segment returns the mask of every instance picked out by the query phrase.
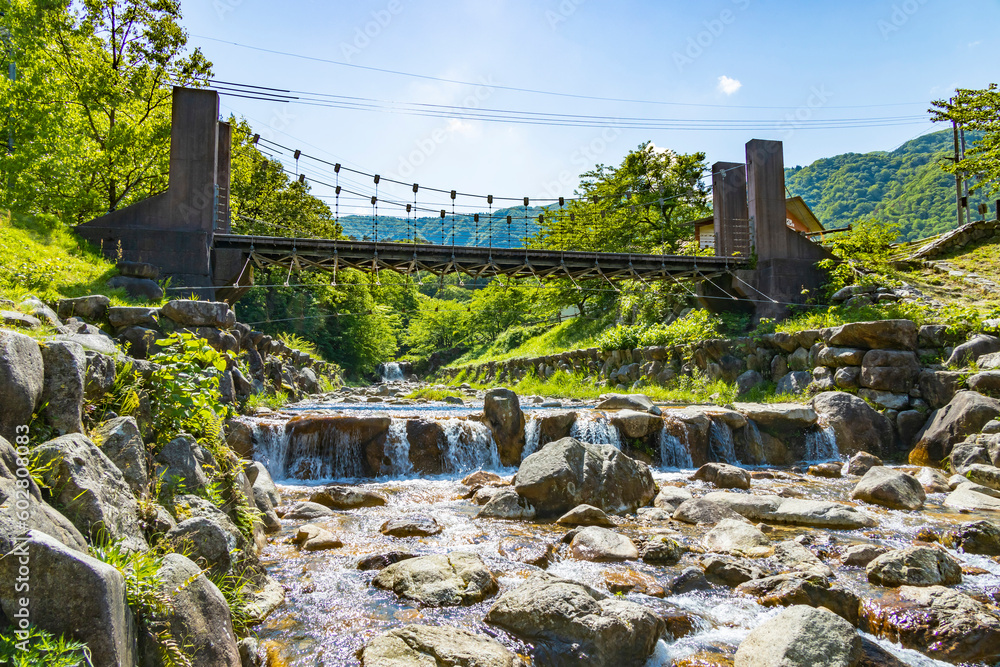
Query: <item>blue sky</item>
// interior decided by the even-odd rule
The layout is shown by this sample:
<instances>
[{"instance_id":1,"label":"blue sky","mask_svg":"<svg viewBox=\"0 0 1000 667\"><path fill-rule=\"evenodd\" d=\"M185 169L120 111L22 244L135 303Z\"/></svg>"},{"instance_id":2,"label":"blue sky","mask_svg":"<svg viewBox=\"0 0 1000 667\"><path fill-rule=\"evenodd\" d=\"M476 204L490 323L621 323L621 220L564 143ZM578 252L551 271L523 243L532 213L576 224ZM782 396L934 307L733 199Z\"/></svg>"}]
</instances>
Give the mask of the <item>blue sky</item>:
<instances>
[{"instance_id":1,"label":"blue sky","mask_svg":"<svg viewBox=\"0 0 1000 667\"><path fill-rule=\"evenodd\" d=\"M514 197L570 196L580 174L598 162L616 165L628 151L645 140L681 152L706 151L709 160L742 161L745 141L755 138L784 140L787 167L840 153L889 150L934 127L925 119L929 101L960 87L981 87L998 80L1000 5L996 0L883 0L824 2L765 0L715 0L703 2L564 0L389 0L342 2L307 0L186 0L182 6L191 45L200 46L212 62L217 79L255 85L383 100L577 115L761 122L769 128L710 130L559 127L404 115L223 97L223 113L245 116L260 134L284 145L358 169L442 189ZM238 47L226 41L311 57L471 83L466 85L372 71ZM825 120L922 116L877 127L810 129L808 124ZM618 102L510 91L498 86L659 103ZM332 169L303 159L298 167L306 176L330 181ZM382 196L413 197L382 183ZM371 182L354 176L356 185L372 190ZM329 195L328 188L313 186L317 195Z\"/></svg>"}]
</instances>

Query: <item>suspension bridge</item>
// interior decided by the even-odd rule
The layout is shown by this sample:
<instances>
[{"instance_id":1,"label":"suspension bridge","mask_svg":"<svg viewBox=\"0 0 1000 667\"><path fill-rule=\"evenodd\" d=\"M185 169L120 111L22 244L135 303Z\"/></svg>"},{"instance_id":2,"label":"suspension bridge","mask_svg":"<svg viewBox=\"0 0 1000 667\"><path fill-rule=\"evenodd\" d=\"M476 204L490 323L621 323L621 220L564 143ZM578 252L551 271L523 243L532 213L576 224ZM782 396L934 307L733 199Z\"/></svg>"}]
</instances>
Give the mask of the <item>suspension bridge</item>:
<instances>
[{"instance_id":1,"label":"suspension bridge","mask_svg":"<svg viewBox=\"0 0 1000 667\"><path fill-rule=\"evenodd\" d=\"M517 222L525 229L520 248L512 242L512 217L499 215L501 231L505 220L507 229L496 234L492 195L472 195L444 189L422 188L448 198L451 205L450 230L446 226L447 206L432 207L416 198L421 186L412 183L413 202L378 194L379 175L363 174L374 181L375 195L363 192L353 180L340 181L342 165L327 163L326 180L310 179L333 189L338 221L342 197L370 203L372 229L357 239L281 236L235 232L229 203L231 126L219 120L219 97L216 91L175 87L173 95L169 185L166 191L78 226L76 231L111 256L119 253L124 260L154 264L177 286L206 298L236 299L254 284L254 269L317 270L333 274L345 269L374 272L464 274L474 278L501 276L547 280L600 280L614 289L622 281L696 281L697 295L713 307L732 301L764 318L802 301L803 291L818 287L823 277L814 269L815 262L831 255L823 248L787 225L782 142L753 140L747 143L745 163L717 162L712 167L714 256L703 256L527 248L529 199L497 197L495 201L521 202L524 212ZM407 233L379 226L378 205L397 207L407 213ZM455 201L460 196L487 200L490 210L488 223L477 214L458 216ZM418 215L430 213L441 222L438 244L417 233ZM565 200L560 198L545 200L561 208ZM476 231L466 228L471 217ZM302 151L295 151L296 165Z\"/></svg>"}]
</instances>

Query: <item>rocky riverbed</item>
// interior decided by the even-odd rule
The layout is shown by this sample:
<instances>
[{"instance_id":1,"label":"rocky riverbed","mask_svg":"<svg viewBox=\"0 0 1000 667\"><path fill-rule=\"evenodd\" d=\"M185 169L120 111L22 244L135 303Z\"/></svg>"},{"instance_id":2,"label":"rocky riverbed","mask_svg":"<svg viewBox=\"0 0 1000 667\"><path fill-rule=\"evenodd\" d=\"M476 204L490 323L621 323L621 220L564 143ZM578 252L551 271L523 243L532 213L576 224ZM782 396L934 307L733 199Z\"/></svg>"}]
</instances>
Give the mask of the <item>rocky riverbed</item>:
<instances>
[{"instance_id":1,"label":"rocky riverbed","mask_svg":"<svg viewBox=\"0 0 1000 667\"><path fill-rule=\"evenodd\" d=\"M827 460L779 466L716 463L680 468L653 457L625 456L620 427L576 429L576 438L552 439L525 450L519 466L500 466L489 418L470 390L465 414L445 405L401 406L424 414L395 413L390 421L460 421L482 425L484 438L463 445L486 449L433 475L415 473L302 480L278 473L280 531L261 555L269 573L286 588L286 603L258 628L262 654L274 665L393 665L397 664L538 665L764 665L792 655L794 664L883 665L993 664L1000 659L1000 530L996 523L1000 490L921 466L888 465L864 451L850 457L833 450ZM956 448L978 479L989 481L996 448L987 432ZM743 410L744 423L715 407L693 410L738 434L762 411ZM577 407L575 420L593 424L598 413L611 425L618 410ZM295 418L317 419L316 404L291 411ZM340 397L324 410L344 413L354 409ZM526 423L565 411L554 409L526 417ZM669 408L659 408L658 420L669 423ZM611 445L599 442L614 431L619 439Z\"/></svg>"}]
</instances>

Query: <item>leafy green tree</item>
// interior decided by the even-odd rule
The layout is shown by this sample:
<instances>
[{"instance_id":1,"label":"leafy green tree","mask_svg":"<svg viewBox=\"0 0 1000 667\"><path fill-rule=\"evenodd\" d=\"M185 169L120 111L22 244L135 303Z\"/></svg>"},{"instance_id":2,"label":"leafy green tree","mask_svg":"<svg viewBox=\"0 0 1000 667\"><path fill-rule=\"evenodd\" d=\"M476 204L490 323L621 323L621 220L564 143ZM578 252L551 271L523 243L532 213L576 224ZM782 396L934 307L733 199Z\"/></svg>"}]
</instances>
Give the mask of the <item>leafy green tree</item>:
<instances>
[{"instance_id":1,"label":"leafy green tree","mask_svg":"<svg viewBox=\"0 0 1000 667\"><path fill-rule=\"evenodd\" d=\"M533 305L528 290L518 284L508 280L505 284L495 280L485 288L475 292L469 306L470 314L468 321L469 336L478 342L490 343L508 328L525 322Z\"/></svg>"},{"instance_id":2,"label":"leafy green tree","mask_svg":"<svg viewBox=\"0 0 1000 667\"><path fill-rule=\"evenodd\" d=\"M411 321L404 340L413 355L428 355L436 350L451 348L463 341L469 333L467 329L469 317L466 306L456 301L433 299L422 296L419 311Z\"/></svg>"},{"instance_id":3,"label":"leafy green tree","mask_svg":"<svg viewBox=\"0 0 1000 667\"><path fill-rule=\"evenodd\" d=\"M966 152L965 159L956 162L944 163L944 168L951 173L961 172L977 178L970 185L970 190L982 189L992 196L1000 192L1000 89L993 83L984 89L957 89L955 96L948 100L935 100L930 111L935 122L956 122L964 129L982 133Z\"/></svg>"}]
</instances>

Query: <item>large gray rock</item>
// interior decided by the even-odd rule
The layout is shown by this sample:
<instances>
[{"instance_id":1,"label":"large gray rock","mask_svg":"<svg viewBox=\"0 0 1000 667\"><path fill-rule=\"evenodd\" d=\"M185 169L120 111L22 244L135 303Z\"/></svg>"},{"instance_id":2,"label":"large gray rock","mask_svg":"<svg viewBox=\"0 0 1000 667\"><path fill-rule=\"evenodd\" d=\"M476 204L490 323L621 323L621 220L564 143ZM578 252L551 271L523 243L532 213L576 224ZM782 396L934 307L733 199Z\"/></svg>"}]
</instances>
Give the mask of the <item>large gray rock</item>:
<instances>
[{"instance_id":1,"label":"large gray rock","mask_svg":"<svg viewBox=\"0 0 1000 667\"><path fill-rule=\"evenodd\" d=\"M869 350L863 358L860 380L862 386L879 391L885 391L897 393L907 393L920 373L921 367L915 352L891 350Z\"/></svg>"},{"instance_id":2,"label":"large gray rock","mask_svg":"<svg viewBox=\"0 0 1000 667\"><path fill-rule=\"evenodd\" d=\"M828 346L873 349L916 350L918 330L915 323L909 320L883 320L881 321L849 323L841 326L822 330L821 335Z\"/></svg>"},{"instance_id":3,"label":"large gray rock","mask_svg":"<svg viewBox=\"0 0 1000 667\"><path fill-rule=\"evenodd\" d=\"M432 516L417 514L412 514L393 518L382 524L380 531L385 535L402 538L409 537L425 537L435 535L443 531L440 525Z\"/></svg>"},{"instance_id":4,"label":"large gray rock","mask_svg":"<svg viewBox=\"0 0 1000 667\"><path fill-rule=\"evenodd\" d=\"M337 485L330 485L316 491L310 496L310 502L317 503L336 510L344 510L369 507L384 506L387 501L385 496L379 493L362 488Z\"/></svg>"},{"instance_id":5,"label":"large gray rock","mask_svg":"<svg viewBox=\"0 0 1000 667\"><path fill-rule=\"evenodd\" d=\"M536 516L536 510L524 497L519 495L514 489L508 487L496 488L487 487L478 491L475 498L488 497L482 508L477 514L476 518L490 518L514 520L530 520Z\"/></svg>"},{"instance_id":6,"label":"large gray rock","mask_svg":"<svg viewBox=\"0 0 1000 667\"><path fill-rule=\"evenodd\" d=\"M49 341L41 346L44 368L44 384L42 396L45 417L58 434L77 433L83 432L82 415L87 365L86 355L82 347L78 343L65 341Z\"/></svg>"},{"instance_id":7,"label":"large gray rock","mask_svg":"<svg viewBox=\"0 0 1000 667\"><path fill-rule=\"evenodd\" d=\"M392 591L401 597L413 600L430 607L454 606L474 604L494 595L498 590L497 580L479 555L466 552L453 552L446 555L434 555L411 558L392 564L380 571L372 583L376 586Z\"/></svg>"},{"instance_id":8,"label":"large gray rock","mask_svg":"<svg viewBox=\"0 0 1000 667\"><path fill-rule=\"evenodd\" d=\"M914 587L904 586L869 599L863 607L862 629L921 652L933 658L957 664L995 664L1000 658L1000 617L995 610L963 593L943 586Z\"/></svg>"},{"instance_id":9,"label":"large gray rock","mask_svg":"<svg viewBox=\"0 0 1000 667\"><path fill-rule=\"evenodd\" d=\"M91 295L67 299L62 299L57 302L57 315L64 320L73 317L81 317L92 322L102 320L106 316L110 303L110 298L104 295Z\"/></svg>"},{"instance_id":10,"label":"large gray rock","mask_svg":"<svg viewBox=\"0 0 1000 667\"><path fill-rule=\"evenodd\" d=\"M845 392L823 392L814 397L810 404L823 421L832 428L839 452L848 455L863 451L877 455L885 455L893 450L894 434L892 423L884 416L870 407L863 399Z\"/></svg>"},{"instance_id":11,"label":"large gray rock","mask_svg":"<svg viewBox=\"0 0 1000 667\"><path fill-rule=\"evenodd\" d=\"M15 544L0 535L0 553L7 556L0 559L0 608L7 619L15 619L22 608L21 601L26 599L31 624L47 631L86 643L92 655L92 664L110 667L131 667L135 664L136 626L134 616L127 603L124 577L115 568L79 551L70 548L48 535L33 530L26 541ZM30 568L30 592L16 589L20 568L26 560Z\"/></svg>"},{"instance_id":12,"label":"large gray rock","mask_svg":"<svg viewBox=\"0 0 1000 667\"><path fill-rule=\"evenodd\" d=\"M0 329L0 407L0 436L14 442L17 435L24 435L23 431L18 431L18 427L25 428L31 422L35 409L39 406L42 396L44 384L44 368L42 355L38 344L31 338L23 334L8 330Z\"/></svg>"},{"instance_id":13,"label":"large gray rock","mask_svg":"<svg viewBox=\"0 0 1000 667\"><path fill-rule=\"evenodd\" d=\"M460 628L440 625L408 625L376 636L365 646L360 656L362 667L402 667L408 665L416 667L435 667L439 665L453 665L457 667L527 667L521 658L492 638Z\"/></svg>"},{"instance_id":14,"label":"large gray rock","mask_svg":"<svg viewBox=\"0 0 1000 667\"><path fill-rule=\"evenodd\" d=\"M663 426L663 421L661 417L647 412L641 412L629 409L625 409L614 412L610 420L612 425L626 438L639 439L644 439L653 434L658 433Z\"/></svg>"},{"instance_id":15,"label":"large gray rock","mask_svg":"<svg viewBox=\"0 0 1000 667\"><path fill-rule=\"evenodd\" d=\"M970 390L989 395L997 395L1000 391L1000 370L989 370L980 372L972 376L968 380L968 385Z\"/></svg>"},{"instance_id":16,"label":"large gray rock","mask_svg":"<svg viewBox=\"0 0 1000 667\"><path fill-rule=\"evenodd\" d=\"M743 520L723 519L712 528L701 540L702 546L708 551L738 555L754 558L770 556L773 552L773 548L768 537L759 530Z\"/></svg>"},{"instance_id":17,"label":"large gray rock","mask_svg":"<svg viewBox=\"0 0 1000 667\"><path fill-rule=\"evenodd\" d=\"M85 399L93 403L97 403L113 388L117 373L115 358L88 350L84 352L87 359L87 367L84 392Z\"/></svg>"},{"instance_id":18,"label":"large gray rock","mask_svg":"<svg viewBox=\"0 0 1000 667\"><path fill-rule=\"evenodd\" d=\"M917 442L909 456L910 463L916 465L939 466L950 453L953 445L965 439L968 435L978 433L986 423L1000 416L1000 401L971 391L960 391L945 407L935 411L927 424L917 437Z\"/></svg>"},{"instance_id":19,"label":"large gray rock","mask_svg":"<svg viewBox=\"0 0 1000 667\"><path fill-rule=\"evenodd\" d=\"M978 361L979 358L985 355L993 353L1000 352L1000 339L990 335L980 334L975 336L966 342L956 347L946 362L946 366L962 367Z\"/></svg>"},{"instance_id":20,"label":"large gray rock","mask_svg":"<svg viewBox=\"0 0 1000 667\"><path fill-rule=\"evenodd\" d=\"M165 483L181 485L188 492L196 491L208 485L209 479L197 457L198 444L190 435L183 434L177 436L162 447L155 457L156 475L163 479Z\"/></svg>"},{"instance_id":21,"label":"large gray rock","mask_svg":"<svg viewBox=\"0 0 1000 667\"><path fill-rule=\"evenodd\" d=\"M1000 498L993 497L981 491L991 491L990 489L970 483L960 485L947 496L943 503L945 507L959 510L988 511L1000 512Z\"/></svg>"},{"instance_id":22,"label":"large gray rock","mask_svg":"<svg viewBox=\"0 0 1000 667\"><path fill-rule=\"evenodd\" d=\"M165 616L154 620L152 624L154 630L166 628L174 639L186 645L188 656L196 666L241 667L241 662L230 611L225 598L216 586L205 576L194 562L179 553L170 553L165 556L157 574L160 592L168 597L171 603ZM145 642L142 667L161 667L162 663L148 636Z\"/></svg>"},{"instance_id":23,"label":"large gray rock","mask_svg":"<svg viewBox=\"0 0 1000 667\"><path fill-rule=\"evenodd\" d=\"M860 600L856 594L832 583L826 578L812 573L790 572L749 581L738 586L736 591L756 598L760 604L766 607L777 606L806 605L812 607L823 607L832 611L846 620L854 626L858 624Z\"/></svg>"},{"instance_id":24,"label":"large gray rock","mask_svg":"<svg viewBox=\"0 0 1000 667\"><path fill-rule=\"evenodd\" d=\"M897 470L883 466L875 466L869 469L851 492L851 498L880 505L891 509L910 510L916 510L922 508L926 497L922 484L915 477Z\"/></svg>"},{"instance_id":25,"label":"large gray rock","mask_svg":"<svg viewBox=\"0 0 1000 667\"><path fill-rule=\"evenodd\" d=\"M159 323L157 319L157 309L146 307L112 307L108 309L108 319L110 324L114 329L118 330L136 326L152 329L159 329Z\"/></svg>"},{"instance_id":26,"label":"large gray rock","mask_svg":"<svg viewBox=\"0 0 1000 667\"><path fill-rule=\"evenodd\" d=\"M235 564L233 552L244 546L234 526L228 525L218 516L198 516L181 521L165 535L165 539L179 552L186 553L201 566L220 574L228 573Z\"/></svg>"},{"instance_id":27,"label":"large gray rock","mask_svg":"<svg viewBox=\"0 0 1000 667\"><path fill-rule=\"evenodd\" d=\"M810 385L813 381L813 374L806 370L790 371L780 379L776 386L775 392L780 395L800 395L805 393Z\"/></svg>"},{"instance_id":28,"label":"large gray rock","mask_svg":"<svg viewBox=\"0 0 1000 667\"><path fill-rule=\"evenodd\" d=\"M29 295L18 304L18 309L22 311L30 314L54 327L60 327L62 323L55 311L37 297Z\"/></svg>"},{"instance_id":29,"label":"large gray rock","mask_svg":"<svg viewBox=\"0 0 1000 667\"><path fill-rule=\"evenodd\" d=\"M622 599L601 597L599 593L580 584L551 578L535 577L518 587L503 594L487 613L486 620L532 643L534 663L562 667L584 665L591 667L641 667L652 653L665 628L665 622L649 609Z\"/></svg>"},{"instance_id":30,"label":"large gray rock","mask_svg":"<svg viewBox=\"0 0 1000 667\"><path fill-rule=\"evenodd\" d=\"M672 512L676 510L682 503L693 498L691 492L684 488L671 486L663 486L658 493L653 502L653 506L657 508L668 509Z\"/></svg>"},{"instance_id":31,"label":"large gray rock","mask_svg":"<svg viewBox=\"0 0 1000 667\"><path fill-rule=\"evenodd\" d=\"M928 369L922 371L918 378L918 384L921 395L932 409L942 408L949 403L962 386L965 380L961 373L954 371L937 371Z\"/></svg>"},{"instance_id":32,"label":"large gray rock","mask_svg":"<svg viewBox=\"0 0 1000 667\"><path fill-rule=\"evenodd\" d=\"M735 403L734 408L738 411L764 428L784 432L799 432L816 424L818 417L817 413L810 407L794 403Z\"/></svg>"},{"instance_id":33,"label":"large gray rock","mask_svg":"<svg viewBox=\"0 0 1000 667\"><path fill-rule=\"evenodd\" d=\"M589 526L576 532L570 544L570 551L575 559L603 562L612 561L637 560L639 556L638 550L634 543L627 537L621 534L600 526Z\"/></svg>"},{"instance_id":34,"label":"large gray rock","mask_svg":"<svg viewBox=\"0 0 1000 667\"><path fill-rule=\"evenodd\" d=\"M154 302L158 301L164 297L164 291L161 285L154 280L150 279L119 275L120 276L114 276L107 281L108 287L115 288L123 288L128 296L135 299L143 299L147 301Z\"/></svg>"},{"instance_id":35,"label":"large gray rock","mask_svg":"<svg viewBox=\"0 0 1000 667\"><path fill-rule=\"evenodd\" d=\"M743 517L728 507L703 498L692 498L681 502L673 512L672 518L685 523L696 524L706 524L713 525L725 519L734 519L738 520Z\"/></svg>"},{"instance_id":36,"label":"large gray rock","mask_svg":"<svg viewBox=\"0 0 1000 667\"><path fill-rule=\"evenodd\" d=\"M137 497L143 497L148 493L149 480L147 454L137 423L133 417L119 417L100 424L92 431L92 436L104 453L121 472L127 484Z\"/></svg>"},{"instance_id":37,"label":"large gray rock","mask_svg":"<svg viewBox=\"0 0 1000 667\"><path fill-rule=\"evenodd\" d=\"M486 392L484 399L484 422L489 428L497 445L501 464L505 466L514 466L520 464L525 442L525 418L520 406L517 395L511 390L504 388L493 388Z\"/></svg>"},{"instance_id":38,"label":"large gray rock","mask_svg":"<svg viewBox=\"0 0 1000 667\"><path fill-rule=\"evenodd\" d=\"M973 483L988 487L992 489L1000 491L1000 468L986 464L976 463L967 466L962 474Z\"/></svg>"},{"instance_id":39,"label":"large gray rock","mask_svg":"<svg viewBox=\"0 0 1000 667\"><path fill-rule=\"evenodd\" d=\"M735 667L814 667L820 665L827 667L856 667L862 655L862 639L851 624L830 610L803 605L796 605L786 609L776 616L754 629L740 645L736 653L734 663Z\"/></svg>"},{"instance_id":40,"label":"large gray rock","mask_svg":"<svg viewBox=\"0 0 1000 667\"><path fill-rule=\"evenodd\" d=\"M0 534L10 539L24 535L29 530L34 530L54 538L73 549L85 552L87 548L83 535L69 520L43 500L40 489L28 471L26 456L30 453L26 446L20 452L0 436Z\"/></svg>"},{"instance_id":41,"label":"large gray rock","mask_svg":"<svg viewBox=\"0 0 1000 667\"><path fill-rule=\"evenodd\" d=\"M609 394L594 408L597 410L622 410L627 409L659 415L661 411L655 405L649 397L643 394Z\"/></svg>"},{"instance_id":42,"label":"large gray rock","mask_svg":"<svg viewBox=\"0 0 1000 667\"><path fill-rule=\"evenodd\" d=\"M589 504L611 513L633 512L639 507L648 504L654 497L656 492L651 473L646 465L627 456L611 445L595 445L581 442L573 438L564 438L548 444L524 460L518 470L514 485L516 492L528 500L540 517L556 517L581 504Z\"/></svg>"},{"instance_id":43,"label":"large gray rock","mask_svg":"<svg viewBox=\"0 0 1000 667\"><path fill-rule=\"evenodd\" d=\"M184 300L174 300L163 305L159 312L181 326L190 327L212 327L222 329L231 328L235 323L235 315L230 309L229 304L222 302L215 302Z\"/></svg>"},{"instance_id":44,"label":"large gray rock","mask_svg":"<svg viewBox=\"0 0 1000 667\"><path fill-rule=\"evenodd\" d=\"M260 488L268 497L273 507L278 507L281 503L281 496L266 467L260 462L255 461L247 463L244 467L244 471L253 488Z\"/></svg>"},{"instance_id":45,"label":"large gray rock","mask_svg":"<svg viewBox=\"0 0 1000 667\"><path fill-rule=\"evenodd\" d=\"M847 466L847 474L853 475L862 476L873 467L883 465L883 461L878 457L867 452L861 451L853 455L849 460Z\"/></svg>"},{"instance_id":46,"label":"large gray rock","mask_svg":"<svg viewBox=\"0 0 1000 667\"><path fill-rule=\"evenodd\" d=\"M605 512L595 507L588 505L580 505L566 513L557 520L557 524L572 526L595 526L614 527L614 522L609 518Z\"/></svg>"},{"instance_id":47,"label":"large gray rock","mask_svg":"<svg viewBox=\"0 0 1000 667\"><path fill-rule=\"evenodd\" d=\"M706 481L720 488L726 489L735 488L746 490L750 488L751 478L748 471L730 464L714 462L709 462L700 467L690 479Z\"/></svg>"},{"instance_id":48,"label":"large gray rock","mask_svg":"<svg viewBox=\"0 0 1000 667\"><path fill-rule=\"evenodd\" d=\"M842 529L855 529L875 526L875 521L854 507L833 502L766 495L759 496L729 492L714 492L706 495L703 499L733 511L752 521Z\"/></svg>"},{"instance_id":49,"label":"large gray rock","mask_svg":"<svg viewBox=\"0 0 1000 667\"><path fill-rule=\"evenodd\" d=\"M938 548L917 546L892 551L878 556L866 566L867 579L874 584L889 587L895 587L903 585L916 586L953 585L961 583L962 577L961 565L945 551Z\"/></svg>"},{"instance_id":50,"label":"large gray rock","mask_svg":"<svg viewBox=\"0 0 1000 667\"><path fill-rule=\"evenodd\" d=\"M954 527L945 532L941 542L946 546L956 549L960 549L966 553L994 556L1000 556L1000 525L991 521L980 520Z\"/></svg>"},{"instance_id":51,"label":"large gray rock","mask_svg":"<svg viewBox=\"0 0 1000 667\"><path fill-rule=\"evenodd\" d=\"M138 503L121 472L107 456L91 441L81 434L71 434L46 442L35 449L38 464L44 471L43 476L62 512L82 533L99 542L103 539L121 540L125 548L142 552L148 549L139 519Z\"/></svg>"}]
</instances>

